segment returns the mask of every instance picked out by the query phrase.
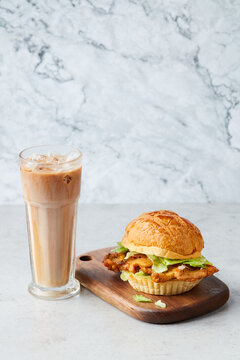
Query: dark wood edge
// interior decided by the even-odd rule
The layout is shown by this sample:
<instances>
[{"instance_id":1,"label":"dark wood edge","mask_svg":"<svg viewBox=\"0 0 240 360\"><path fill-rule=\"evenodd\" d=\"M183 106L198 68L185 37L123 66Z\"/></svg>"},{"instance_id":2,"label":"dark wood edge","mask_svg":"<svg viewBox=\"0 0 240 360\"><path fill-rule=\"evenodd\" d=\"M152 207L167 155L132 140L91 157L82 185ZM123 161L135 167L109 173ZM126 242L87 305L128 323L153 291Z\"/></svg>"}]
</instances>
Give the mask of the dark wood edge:
<instances>
[{"instance_id":1,"label":"dark wood edge","mask_svg":"<svg viewBox=\"0 0 240 360\"><path fill-rule=\"evenodd\" d=\"M187 305L181 308L181 312L179 309L172 309L169 311L157 309L155 311L146 307L133 304L129 306L129 302L122 298L120 303L119 301L114 301L115 295L113 292L110 297L108 293L103 293L99 286L99 284L96 280L93 287L89 288L87 281L81 276L80 277L76 270L76 277L80 280L81 284L93 293L99 297L103 300L127 314L135 319L150 323L163 324L174 323L201 316L211 312L218 309L224 305L228 301L230 294L229 289L226 284L216 277L212 276L219 281L224 287L224 292L221 293L221 297L216 294L216 299L218 300L218 304L217 308L213 302L203 301L202 304L198 309L194 308L194 314L191 313L191 309ZM79 261L79 257L84 256L90 256L94 253L99 250L104 252L108 252L115 247L106 247L108 248L99 249L84 253L77 256L77 262ZM172 319L177 313L177 320ZM159 311L161 311L161 317L159 317ZM157 315L153 319L153 315Z\"/></svg>"}]
</instances>

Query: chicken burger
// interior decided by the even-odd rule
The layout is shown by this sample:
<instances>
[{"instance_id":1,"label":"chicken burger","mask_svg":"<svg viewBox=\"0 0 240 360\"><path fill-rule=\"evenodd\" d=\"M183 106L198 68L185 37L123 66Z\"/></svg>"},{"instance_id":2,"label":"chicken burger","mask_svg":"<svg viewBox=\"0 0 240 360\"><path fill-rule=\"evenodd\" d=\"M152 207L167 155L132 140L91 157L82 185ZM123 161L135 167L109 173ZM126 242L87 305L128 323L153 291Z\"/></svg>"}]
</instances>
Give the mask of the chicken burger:
<instances>
[{"instance_id":1,"label":"chicken burger","mask_svg":"<svg viewBox=\"0 0 240 360\"><path fill-rule=\"evenodd\" d=\"M204 246L204 241L198 228L189 221L175 213L171 211L163 210L144 213L128 224L121 243L118 243L118 247L105 256L103 263L110 270L121 273L120 276L123 281L127 281L135 290L157 295L174 295L183 293L189 291L199 283L204 278L213 274L218 271L201 253Z\"/></svg>"}]
</instances>

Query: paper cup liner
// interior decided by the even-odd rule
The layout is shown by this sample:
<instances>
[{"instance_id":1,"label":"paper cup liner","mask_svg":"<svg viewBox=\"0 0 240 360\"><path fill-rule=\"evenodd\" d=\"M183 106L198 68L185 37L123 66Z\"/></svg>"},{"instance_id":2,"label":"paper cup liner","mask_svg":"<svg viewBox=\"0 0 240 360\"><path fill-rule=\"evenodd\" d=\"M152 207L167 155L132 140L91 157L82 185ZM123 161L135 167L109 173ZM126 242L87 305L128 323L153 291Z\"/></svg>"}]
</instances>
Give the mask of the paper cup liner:
<instances>
[{"instance_id":1,"label":"paper cup liner","mask_svg":"<svg viewBox=\"0 0 240 360\"><path fill-rule=\"evenodd\" d=\"M157 283L152 281L151 279L136 278L134 275L130 275L128 279L128 281L130 284L135 290L150 294L159 295L175 295L183 293L189 291L198 284L201 280L196 280L191 282L187 281L177 280L171 280L164 282Z\"/></svg>"}]
</instances>

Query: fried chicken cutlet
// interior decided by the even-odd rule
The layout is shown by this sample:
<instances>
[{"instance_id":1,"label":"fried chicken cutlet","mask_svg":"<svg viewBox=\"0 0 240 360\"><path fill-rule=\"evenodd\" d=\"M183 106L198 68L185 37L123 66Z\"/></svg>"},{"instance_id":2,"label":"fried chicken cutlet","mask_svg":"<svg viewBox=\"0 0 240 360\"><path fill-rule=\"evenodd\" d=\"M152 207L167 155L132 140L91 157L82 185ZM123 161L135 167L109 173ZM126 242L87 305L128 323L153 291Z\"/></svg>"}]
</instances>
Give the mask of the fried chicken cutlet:
<instances>
[{"instance_id":1,"label":"fried chicken cutlet","mask_svg":"<svg viewBox=\"0 0 240 360\"><path fill-rule=\"evenodd\" d=\"M205 268L193 267L189 265L181 264L181 263L168 266L167 270L161 273L154 272L152 268L153 264L152 260L148 258L145 254L135 254L126 259L125 260L127 252L123 252L119 253L108 253L105 257L103 261L104 265L110 270L115 272L128 271L134 274L141 271L146 275L150 275L152 281L158 283L176 279L190 282L201 279L214 274L219 271L216 267L207 264Z\"/></svg>"}]
</instances>

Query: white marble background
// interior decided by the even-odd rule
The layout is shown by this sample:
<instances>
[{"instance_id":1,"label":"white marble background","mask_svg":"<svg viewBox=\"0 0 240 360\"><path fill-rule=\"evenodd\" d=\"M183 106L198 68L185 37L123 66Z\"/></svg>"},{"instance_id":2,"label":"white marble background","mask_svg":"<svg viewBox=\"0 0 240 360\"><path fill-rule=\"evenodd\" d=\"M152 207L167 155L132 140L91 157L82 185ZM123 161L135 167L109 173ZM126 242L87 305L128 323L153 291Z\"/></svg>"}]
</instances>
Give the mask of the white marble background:
<instances>
[{"instance_id":1,"label":"white marble background","mask_svg":"<svg viewBox=\"0 0 240 360\"><path fill-rule=\"evenodd\" d=\"M183 1L139 0L60 0L36 0L20 1L1 0L0 5L0 143L1 149L0 166L2 175L0 179L0 203L22 203L17 154L23 147L47 143L70 143L82 149L84 156L83 188L81 201L87 203L162 202L166 201L183 202L235 202L240 201L240 19L240 1L220 0Z\"/></svg>"}]
</instances>

